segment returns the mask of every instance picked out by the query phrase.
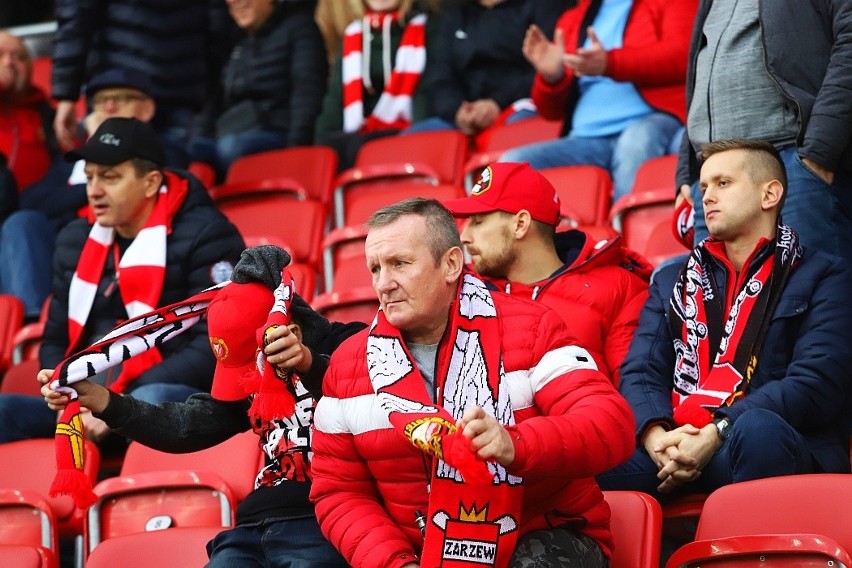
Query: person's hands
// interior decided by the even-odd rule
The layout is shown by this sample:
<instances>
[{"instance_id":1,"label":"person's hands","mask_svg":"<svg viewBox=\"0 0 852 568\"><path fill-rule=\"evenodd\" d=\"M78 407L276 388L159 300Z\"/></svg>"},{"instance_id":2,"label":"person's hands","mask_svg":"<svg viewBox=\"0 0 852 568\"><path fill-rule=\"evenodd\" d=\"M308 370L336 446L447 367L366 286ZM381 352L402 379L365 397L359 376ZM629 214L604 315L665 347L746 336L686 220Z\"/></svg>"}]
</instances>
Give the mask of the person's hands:
<instances>
[{"instance_id":1,"label":"person's hands","mask_svg":"<svg viewBox=\"0 0 852 568\"><path fill-rule=\"evenodd\" d=\"M715 425L711 424L699 429L689 424L666 433L661 427L653 427L642 441L646 449L660 469L657 476L661 481L658 490L662 493L667 493L682 485L698 478L720 444Z\"/></svg>"},{"instance_id":2,"label":"person's hands","mask_svg":"<svg viewBox=\"0 0 852 568\"><path fill-rule=\"evenodd\" d=\"M550 42L546 36L538 26L534 24L527 29L522 46L522 53L529 62L547 83L554 84L559 82L563 77L565 72L563 59L565 55L563 31L558 27L554 33L554 41Z\"/></svg>"},{"instance_id":3,"label":"person's hands","mask_svg":"<svg viewBox=\"0 0 852 568\"><path fill-rule=\"evenodd\" d=\"M74 101L59 101L57 105L53 126L56 137L61 146L66 150L70 150L74 147L76 122L77 120Z\"/></svg>"},{"instance_id":4,"label":"person's hands","mask_svg":"<svg viewBox=\"0 0 852 568\"><path fill-rule=\"evenodd\" d=\"M834 176L834 172L820 165L806 157L802 157L801 159L804 165L812 171L816 175L822 179L826 183L830 185L833 183Z\"/></svg>"},{"instance_id":5,"label":"person's hands","mask_svg":"<svg viewBox=\"0 0 852 568\"><path fill-rule=\"evenodd\" d=\"M491 126L500 115L501 110L497 102L492 99L481 99L471 103L472 107L472 120L473 126L477 131L481 131Z\"/></svg>"},{"instance_id":6,"label":"person's hands","mask_svg":"<svg viewBox=\"0 0 852 568\"><path fill-rule=\"evenodd\" d=\"M456 113L454 121L457 128L465 135L472 135L476 133L475 127L473 121L473 103L467 101L463 101Z\"/></svg>"},{"instance_id":7,"label":"person's hands","mask_svg":"<svg viewBox=\"0 0 852 568\"><path fill-rule=\"evenodd\" d=\"M493 417L485 412L482 408L477 406L467 409L456 426L462 431L462 435L471 440L471 447L476 453L479 458L488 461L495 461L506 468L514 461L515 451L509 432Z\"/></svg>"},{"instance_id":8,"label":"person's hands","mask_svg":"<svg viewBox=\"0 0 852 568\"><path fill-rule=\"evenodd\" d=\"M294 369L298 372L303 373L309 371L312 363L312 352L301 341L301 331L297 325L293 324L287 326L278 326L268 333L267 337L269 341L264 348L264 353L270 364L281 369Z\"/></svg>"},{"instance_id":9,"label":"person's hands","mask_svg":"<svg viewBox=\"0 0 852 568\"><path fill-rule=\"evenodd\" d=\"M694 205L691 193L691 186L688 184L684 184L680 186L680 187L676 197L675 205L675 209L679 208L681 204L685 199L690 205Z\"/></svg>"},{"instance_id":10,"label":"person's hands","mask_svg":"<svg viewBox=\"0 0 852 568\"><path fill-rule=\"evenodd\" d=\"M576 54L568 54L564 55L563 60L564 64L572 70L576 76L596 76L603 75L606 70L608 57L607 52L597 37L591 25L587 30L588 37L590 41L589 48L579 48Z\"/></svg>"},{"instance_id":11,"label":"person's hands","mask_svg":"<svg viewBox=\"0 0 852 568\"><path fill-rule=\"evenodd\" d=\"M81 380L73 384L72 388L78 393L78 397L81 406L98 414L107 408L109 400L109 391L104 387L86 380ZM49 385L53 374L53 369L42 369L37 375L37 380L42 384L41 391L49 408L56 411L62 411L70 401L68 395L52 390Z\"/></svg>"}]
</instances>

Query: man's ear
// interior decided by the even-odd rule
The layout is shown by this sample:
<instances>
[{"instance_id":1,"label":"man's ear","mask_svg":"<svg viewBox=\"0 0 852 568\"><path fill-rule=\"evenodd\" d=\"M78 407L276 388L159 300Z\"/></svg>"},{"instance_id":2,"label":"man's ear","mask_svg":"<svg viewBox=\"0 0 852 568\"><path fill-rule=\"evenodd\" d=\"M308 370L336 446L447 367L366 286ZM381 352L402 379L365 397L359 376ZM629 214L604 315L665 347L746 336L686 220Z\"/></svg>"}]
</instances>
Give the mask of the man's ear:
<instances>
[{"instance_id":1,"label":"man's ear","mask_svg":"<svg viewBox=\"0 0 852 568\"><path fill-rule=\"evenodd\" d=\"M764 185L761 205L764 210L769 210L777 207L784 195L785 189L779 180L772 180Z\"/></svg>"},{"instance_id":2,"label":"man's ear","mask_svg":"<svg viewBox=\"0 0 852 568\"><path fill-rule=\"evenodd\" d=\"M153 99L149 97L142 101L138 108L137 115L133 118L136 118L142 122L150 122L153 118L155 114L156 110L155 103Z\"/></svg>"},{"instance_id":3,"label":"man's ear","mask_svg":"<svg viewBox=\"0 0 852 568\"><path fill-rule=\"evenodd\" d=\"M464 264L464 255L462 251L459 247L453 247L445 253L444 260L445 280L449 283L455 282L460 277Z\"/></svg>"},{"instance_id":4,"label":"man's ear","mask_svg":"<svg viewBox=\"0 0 852 568\"><path fill-rule=\"evenodd\" d=\"M530 214L527 210L523 209L513 216L513 236L518 240L522 238L530 231L532 224L532 219Z\"/></svg>"},{"instance_id":5,"label":"man's ear","mask_svg":"<svg viewBox=\"0 0 852 568\"><path fill-rule=\"evenodd\" d=\"M144 178L145 182L145 197L150 198L156 196L163 182L163 175L161 171L155 170L147 173Z\"/></svg>"}]
</instances>

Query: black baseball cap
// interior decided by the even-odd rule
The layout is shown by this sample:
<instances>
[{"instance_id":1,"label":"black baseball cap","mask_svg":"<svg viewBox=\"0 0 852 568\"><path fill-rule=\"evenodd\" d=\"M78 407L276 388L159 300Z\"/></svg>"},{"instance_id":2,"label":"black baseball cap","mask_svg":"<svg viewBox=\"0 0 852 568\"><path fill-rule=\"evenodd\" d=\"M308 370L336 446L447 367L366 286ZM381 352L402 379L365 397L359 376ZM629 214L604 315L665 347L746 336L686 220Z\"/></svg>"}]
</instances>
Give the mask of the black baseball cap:
<instances>
[{"instance_id":1,"label":"black baseball cap","mask_svg":"<svg viewBox=\"0 0 852 568\"><path fill-rule=\"evenodd\" d=\"M95 76L87 83L85 93L87 98L91 98L97 91L107 88L129 88L137 90L150 97L153 88L151 83L147 77L142 73L119 68L115 68L103 72Z\"/></svg>"},{"instance_id":2,"label":"black baseball cap","mask_svg":"<svg viewBox=\"0 0 852 568\"><path fill-rule=\"evenodd\" d=\"M105 120L83 146L65 154L65 160L71 163L81 159L95 164L111 166L136 158L147 160L155 163L158 167L163 167L165 161L164 152L158 135L150 124L131 118L114 117Z\"/></svg>"}]
</instances>

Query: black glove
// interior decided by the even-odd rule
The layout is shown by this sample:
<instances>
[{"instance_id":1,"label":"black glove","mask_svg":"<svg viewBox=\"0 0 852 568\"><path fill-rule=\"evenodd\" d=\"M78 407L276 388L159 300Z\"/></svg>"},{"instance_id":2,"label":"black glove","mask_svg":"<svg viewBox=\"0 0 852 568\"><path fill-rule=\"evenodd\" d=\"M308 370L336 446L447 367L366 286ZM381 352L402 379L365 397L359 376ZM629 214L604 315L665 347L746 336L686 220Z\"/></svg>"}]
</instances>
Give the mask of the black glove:
<instances>
[{"instance_id":1,"label":"black glove","mask_svg":"<svg viewBox=\"0 0 852 568\"><path fill-rule=\"evenodd\" d=\"M291 258L288 252L276 245L260 245L243 250L240 259L234 268L231 279L235 283L244 284L252 282L260 282L273 291L281 284L281 272L284 267L290 264Z\"/></svg>"}]
</instances>

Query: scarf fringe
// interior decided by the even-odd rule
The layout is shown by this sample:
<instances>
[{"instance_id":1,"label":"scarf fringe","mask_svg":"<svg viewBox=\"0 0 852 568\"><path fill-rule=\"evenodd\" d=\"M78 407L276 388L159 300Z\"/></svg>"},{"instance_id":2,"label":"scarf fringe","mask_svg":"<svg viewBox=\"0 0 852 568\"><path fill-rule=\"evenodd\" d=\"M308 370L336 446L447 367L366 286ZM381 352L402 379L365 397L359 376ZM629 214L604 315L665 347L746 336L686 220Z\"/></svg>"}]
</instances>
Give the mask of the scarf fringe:
<instances>
[{"instance_id":1,"label":"scarf fringe","mask_svg":"<svg viewBox=\"0 0 852 568\"><path fill-rule=\"evenodd\" d=\"M91 482L87 475L81 471L76 469L59 469L56 473L49 492L50 497L57 497L63 495L70 495L78 509L85 509L96 503L98 499L97 495L93 492Z\"/></svg>"},{"instance_id":2,"label":"scarf fringe","mask_svg":"<svg viewBox=\"0 0 852 568\"><path fill-rule=\"evenodd\" d=\"M292 395L288 392L260 392L254 398L248 413L251 419L259 419L265 421L270 421L287 417L292 416L295 411L295 401Z\"/></svg>"}]
</instances>

